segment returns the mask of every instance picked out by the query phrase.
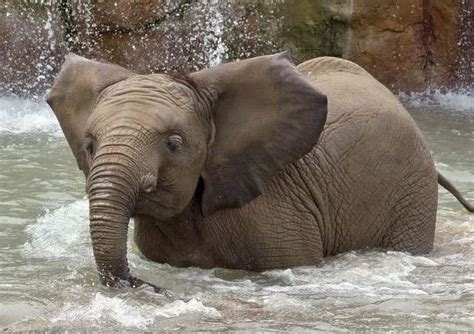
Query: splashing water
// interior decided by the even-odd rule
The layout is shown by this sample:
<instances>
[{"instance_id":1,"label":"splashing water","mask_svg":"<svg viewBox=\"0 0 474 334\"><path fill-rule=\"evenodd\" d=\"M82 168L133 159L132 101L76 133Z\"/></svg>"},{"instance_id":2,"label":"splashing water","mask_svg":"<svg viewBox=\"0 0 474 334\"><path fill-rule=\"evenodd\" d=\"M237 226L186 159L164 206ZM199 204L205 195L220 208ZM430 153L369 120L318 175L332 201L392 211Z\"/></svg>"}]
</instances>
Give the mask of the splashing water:
<instances>
[{"instance_id":1,"label":"splashing water","mask_svg":"<svg viewBox=\"0 0 474 334\"><path fill-rule=\"evenodd\" d=\"M418 108L426 107L424 108L438 107L457 110L460 111L474 112L474 91L465 89L458 91L451 90L443 92L441 89L428 89L427 91L414 93L415 92L408 93L400 92L398 96L407 107Z\"/></svg>"},{"instance_id":2,"label":"splashing water","mask_svg":"<svg viewBox=\"0 0 474 334\"><path fill-rule=\"evenodd\" d=\"M96 328L100 328L101 324L106 326L109 323L116 323L125 328L145 330L157 320L161 318L174 318L188 314L195 314L211 318L220 318L219 312L215 308L205 306L194 298L187 302L179 300L166 304L158 309L156 304L138 304L119 297L107 297L98 292L88 304L78 308L74 303L66 304L59 314L50 320L56 326L67 325L73 322L81 322L96 323Z\"/></svg>"},{"instance_id":3,"label":"splashing water","mask_svg":"<svg viewBox=\"0 0 474 334\"><path fill-rule=\"evenodd\" d=\"M431 253L423 256L413 256L405 253L368 251L348 253L326 259L321 267L303 267L258 273L221 269L176 268L148 261L141 256L132 241L128 244L130 267L136 276L168 289L174 295L169 298L156 294L149 288L113 291L101 286L97 276L89 237L88 204L84 194L84 181L53 115L44 102L7 98L0 98L0 278L0 325L11 330L38 330L179 331L283 331L412 330L472 330L474 309L472 301L474 266L474 216L467 214L449 194L441 189L435 247ZM406 94L400 96L424 132L440 170L456 181L468 198L474 199L474 141L472 103L472 95L435 93L422 95ZM129 239L133 236L132 222Z\"/></svg>"},{"instance_id":4,"label":"splashing water","mask_svg":"<svg viewBox=\"0 0 474 334\"><path fill-rule=\"evenodd\" d=\"M31 100L26 100L13 97L0 97L0 133L14 133L18 134L25 133L29 133L38 131L42 132L55 133L59 130L59 125L50 108L42 102Z\"/></svg>"}]
</instances>

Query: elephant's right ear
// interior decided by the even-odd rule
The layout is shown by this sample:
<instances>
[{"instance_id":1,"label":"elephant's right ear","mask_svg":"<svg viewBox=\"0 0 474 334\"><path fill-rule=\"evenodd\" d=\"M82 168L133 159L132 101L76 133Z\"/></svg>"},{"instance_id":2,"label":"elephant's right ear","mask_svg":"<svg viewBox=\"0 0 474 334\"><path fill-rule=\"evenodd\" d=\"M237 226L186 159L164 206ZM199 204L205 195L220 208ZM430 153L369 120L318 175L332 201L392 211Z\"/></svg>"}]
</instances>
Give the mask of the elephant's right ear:
<instances>
[{"instance_id":1,"label":"elephant's right ear","mask_svg":"<svg viewBox=\"0 0 474 334\"><path fill-rule=\"evenodd\" d=\"M80 169L87 173L84 159L85 153L83 149L85 141L85 127L87 120L92 112L93 104L103 89L120 81L129 78L135 74L119 66L110 64L102 63L84 58L70 52L66 59L54 83L51 91L47 99L48 103L54 112L58 120L66 138L77 161Z\"/></svg>"}]
</instances>

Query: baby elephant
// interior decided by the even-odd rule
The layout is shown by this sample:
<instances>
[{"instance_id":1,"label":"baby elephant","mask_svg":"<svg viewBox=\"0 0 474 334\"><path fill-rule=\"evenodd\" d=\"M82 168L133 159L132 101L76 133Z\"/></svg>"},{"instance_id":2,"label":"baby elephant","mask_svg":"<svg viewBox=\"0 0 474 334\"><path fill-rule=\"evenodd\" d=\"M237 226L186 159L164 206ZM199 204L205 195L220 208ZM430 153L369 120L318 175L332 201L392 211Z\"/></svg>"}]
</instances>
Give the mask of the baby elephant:
<instances>
[{"instance_id":1,"label":"baby elephant","mask_svg":"<svg viewBox=\"0 0 474 334\"><path fill-rule=\"evenodd\" d=\"M110 286L137 286L142 282L130 276L127 258L127 231L130 218L135 218L135 241L143 255L151 260L176 266L221 267L260 271L269 269L318 264L323 257L361 248L381 248L420 254L432 250L435 227L438 182L449 190L472 212L473 208L448 181L437 172L421 132L409 114L394 96L365 70L350 61L327 57L313 59L295 67L285 52L226 64L183 76L173 76L162 74L138 75L118 66L89 60L70 53L57 77L48 100L60 124L80 168L86 176L90 210L90 229L95 258L102 282Z\"/></svg>"}]
</instances>

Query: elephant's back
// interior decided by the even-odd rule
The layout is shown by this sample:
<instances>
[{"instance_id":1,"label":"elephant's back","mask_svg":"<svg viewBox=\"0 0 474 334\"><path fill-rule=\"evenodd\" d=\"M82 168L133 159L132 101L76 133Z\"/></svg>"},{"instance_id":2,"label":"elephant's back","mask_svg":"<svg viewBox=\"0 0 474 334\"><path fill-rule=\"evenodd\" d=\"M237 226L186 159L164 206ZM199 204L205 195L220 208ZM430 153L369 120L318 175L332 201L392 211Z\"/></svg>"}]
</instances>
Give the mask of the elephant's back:
<instances>
[{"instance_id":1,"label":"elephant's back","mask_svg":"<svg viewBox=\"0 0 474 334\"><path fill-rule=\"evenodd\" d=\"M350 61L331 57L322 57L313 59L299 65L298 69L307 76L310 82L328 97L328 113L326 125L322 135L320 143L329 141L334 150L338 148L344 152L355 150L364 146L376 155L384 153L388 149L396 152L401 158L405 155L411 155L413 151L424 145L424 137L415 122L397 98L383 85L360 66ZM406 145L405 141L409 141L411 145ZM400 147L403 142L404 147Z\"/></svg>"},{"instance_id":2,"label":"elephant's back","mask_svg":"<svg viewBox=\"0 0 474 334\"><path fill-rule=\"evenodd\" d=\"M319 165L315 180L326 194L322 195L334 206L326 213L332 223L340 225L341 234L358 236L338 246L325 245L325 253L330 254L367 246L379 246L378 242L384 232L373 227L381 224L395 214L392 209L402 200L405 192L414 192L410 187L422 180L429 185L429 196L436 196L436 172L432 158L421 132L412 118L403 106L391 92L361 67L349 61L330 57L321 57L299 64L298 69L307 76L314 86L328 96L328 116L326 125L318 144L309 155ZM362 235L357 230L368 231Z\"/></svg>"},{"instance_id":3,"label":"elephant's back","mask_svg":"<svg viewBox=\"0 0 474 334\"><path fill-rule=\"evenodd\" d=\"M319 76L323 74L328 74L336 72L341 72L365 75L371 76L368 72L360 66L355 63L341 58L331 57L319 57L303 62L297 66L298 70L306 75L311 78L315 75Z\"/></svg>"},{"instance_id":4,"label":"elephant's back","mask_svg":"<svg viewBox=\"0 0 474 334\"><path fill-rule=\"evenodd\" d=\"M328 97L328 114L325 128L321 137L322 141L330 139L332 146L341 146L342 150L367 145L375 154L382 153L388 149L397 151L398 156L411 155L412 150L416 150L425 145L424 137L413 119L396 97L382 84L361 67L353 62L333 57L320 57L305 62L299 65L298 69L307 76L309 80L314 86ZM400 147L402 142L410 141L411 145Z\"/></svg>"},{"instance_id":5,"label":"elephant's back","mask_svg":"<svg viewBox=\"0 0 474 334\"><path fill-rule=\"evenodd\" d=\"M307 61L297 66L298 70L304 74L314 86L328 96L328 124L335 122L339 117L352 115L356 117L362 117L365 115L373 116L388 113L395 115L404 116L408 115L403 107L395 96L383 85L364 69L360 66L350 61L339 58L331 57L319 57Z\"/></svg>"}]
</instances>

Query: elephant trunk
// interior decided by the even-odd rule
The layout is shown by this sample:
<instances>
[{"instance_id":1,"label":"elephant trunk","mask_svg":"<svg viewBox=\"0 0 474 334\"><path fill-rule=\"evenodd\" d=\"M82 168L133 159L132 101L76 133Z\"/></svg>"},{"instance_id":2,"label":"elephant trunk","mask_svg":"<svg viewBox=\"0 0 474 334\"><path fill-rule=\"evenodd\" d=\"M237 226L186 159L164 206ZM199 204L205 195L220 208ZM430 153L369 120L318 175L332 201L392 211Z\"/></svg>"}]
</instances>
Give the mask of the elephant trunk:
<instances>
[{"instance_id":1,"label":"elephant trunk","mask_svg":"<svg viewBox=\"0 0 474 334\"><path fill-rule=\"evenodd\" d=\"M127 258L127 234L129 221L138 196L138 182L128 166L122 162L123 156L114 157L111 153L104 155L106 159L98 157L94 160L94 166L88 178L88 186L90 217L90 230L95 260L103 284L109 286L120 286L120 280L130 281L129 269Z\"/></svg>"}]
</instances>

